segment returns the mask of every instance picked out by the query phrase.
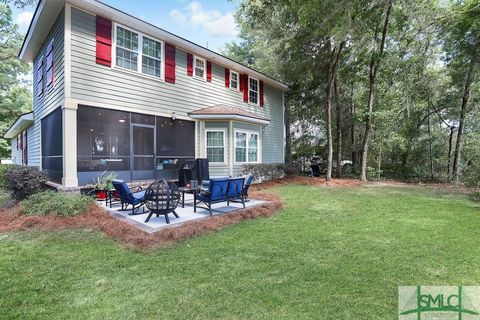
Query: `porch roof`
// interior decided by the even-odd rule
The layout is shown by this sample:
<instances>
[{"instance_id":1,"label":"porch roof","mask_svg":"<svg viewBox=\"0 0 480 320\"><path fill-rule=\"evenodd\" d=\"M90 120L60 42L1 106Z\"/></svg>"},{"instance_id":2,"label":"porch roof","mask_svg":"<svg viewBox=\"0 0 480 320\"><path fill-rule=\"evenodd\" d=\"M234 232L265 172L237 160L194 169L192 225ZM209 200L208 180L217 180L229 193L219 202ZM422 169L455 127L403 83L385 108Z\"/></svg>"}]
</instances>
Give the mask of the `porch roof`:
<instances>
[{"instance_id":1,"label":"porch roof","mask_svg":"<svg viewBox=\"0 0 480 320\"><path fill-rule=\"evenodd\" d=\"M253 113L247 111L242 108L224 105L217 105L196 110L187 114L193 119L208 120L236 120L254 123L259 124L266 125L270 124L270 120L262 117Z\"/></svg>"},{"instance_id":2,"label":"porch roof","mask_svg":"<svg viewBox=\"0 0 480 320\"><path fill-rule=\"evenodd\" d=\"M33 112L31 112L20 115L7 131L4 136L4 138L10 139L15 137L16 136L21 132L30 126L34 121Z\"/></svg>"}]
</instances>

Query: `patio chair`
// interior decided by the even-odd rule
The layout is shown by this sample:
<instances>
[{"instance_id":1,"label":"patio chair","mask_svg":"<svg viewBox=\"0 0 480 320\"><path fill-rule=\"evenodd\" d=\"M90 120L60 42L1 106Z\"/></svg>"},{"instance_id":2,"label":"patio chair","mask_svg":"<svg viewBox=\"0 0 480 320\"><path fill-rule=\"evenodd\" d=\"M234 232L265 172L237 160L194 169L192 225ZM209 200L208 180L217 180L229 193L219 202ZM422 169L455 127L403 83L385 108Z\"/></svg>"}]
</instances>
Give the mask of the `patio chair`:
<instances>
[{"instance_id":1,"label":"patio chair","mask_svg":"<svg viewBox=\"0 0 480 320\"><path fill-rule=\"evenodd\" d=\"M242 204L245 209L245 204L243 192L243 188L245 179L242 177L240 178L233 178L229 179L227 189L227 206L229 206L231 200L237 200L231 202L238 202L242 203Z\"/></svg>"},{"instance_id":2,"label":"patio chair","mask_svg":"<svg viewBox=\"0 0 480 320\"><path fill-rule=\"evenodd\" d=\"M212 214L211 204L218 203L227 201L227 190L229 179L227 178L223 178L221 179L211 179L209 185L208 191L201 191L196 197L196 201L194 201L194 211L196 211L197 205L202 202L208 207L200 207L208 210L211 216Z\"/></svg>"},{"instance_id":3,"label":"patio chair","mask_svg":"<svg viewBox=\"0 0 480 320\"><path fill-rule=\"evenodd\" d=\"M124 180L113 180L112 182L114 187L120 195L120 199L122 208L121 210L124 211L128 209L126 208L130 205L132 206L132 210L131 215L136 214L139 208L144 206L145 201L144 197L146 192L141 190L143 189L139 186L135 192L132 192Z\"/></svg>"}]
</instances>

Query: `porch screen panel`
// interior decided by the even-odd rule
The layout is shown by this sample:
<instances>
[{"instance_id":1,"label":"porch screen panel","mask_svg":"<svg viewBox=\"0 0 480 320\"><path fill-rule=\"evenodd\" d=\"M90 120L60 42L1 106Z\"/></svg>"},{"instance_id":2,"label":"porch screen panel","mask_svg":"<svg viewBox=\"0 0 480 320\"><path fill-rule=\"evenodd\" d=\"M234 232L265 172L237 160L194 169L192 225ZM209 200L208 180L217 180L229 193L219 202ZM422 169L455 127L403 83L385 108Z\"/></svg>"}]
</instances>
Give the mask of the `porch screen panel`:
<instances>
[{"instance_id":1,"label":"porch screen panel","mask_svg":"<svg viewBox=\"0 0 480 320\"><path fill-rule=\"evenodd\" d=\"M178 171L186 160L190 160L195 158L195 123L191 121L179 120L180 119L172 120L171 118L161 117L156 117L156 169L157 179L178 179Z\"/></svg>"},{"instance_id":2,"label":"porch screen panel","mask_svg":"<svg viewBox=\"0 0 480 320\"><path fill-rule=\"evenodd\" d=\"M157 157L188 158L195 158L195 124L193 121L179 120L172 120L171 118L161 117L157 117L156 124L156 145Z\"/></svg>"},{"instance_id":3,"label":"porch screen panel","mask_svg":"<svg viewBox=\"0 0 480 320\"><path fill-rule=\"evenodd\" d=\"M61 108L58 108L52 112L41 120L41 142L42 164L42 170L46 173L50 180L60 184L63 176L63 141L62 137L63 135L62 112Z\"/></svg>"},{"instance_id":4,"label":"porch screen panel","mask_svg":"<svg viewBox=\"0 0 480 320\"><path fill-rule=\"evenodd\" d=\"M79 106L77 114L77 150L78 154L77 165L78 172L104 171L125 171L130 170L130 113L112 110L85 106Z\"/></svg>"}]
</instances>

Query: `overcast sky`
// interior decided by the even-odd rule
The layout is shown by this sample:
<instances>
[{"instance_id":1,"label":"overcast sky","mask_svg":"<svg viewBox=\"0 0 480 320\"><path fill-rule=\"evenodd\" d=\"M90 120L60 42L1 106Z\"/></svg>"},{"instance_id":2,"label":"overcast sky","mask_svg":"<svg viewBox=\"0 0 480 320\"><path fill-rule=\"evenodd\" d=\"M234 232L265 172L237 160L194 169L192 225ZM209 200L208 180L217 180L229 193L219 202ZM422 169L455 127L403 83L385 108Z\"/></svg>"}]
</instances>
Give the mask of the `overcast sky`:
<instances>
[{"instance_id":1,"label":"overcast sky","mask_svg":"<svg viewBox=\"0 0 480 320\"><path fill-rule=\"evenodd\" d=\"M106 3L114 7L189 40L203 46L208 46L209 49L219 52L223 48L226 43L236 39L238 32L234 20L233 15L238 4L238 0L229 1L225 0L162 0L158 1L146 0L103 0L102 2ZM23 32L27 30L35 8L33 7L28 7L23 10L14 9L14 20L20 27Z\"/></svg>"}]
</instances>

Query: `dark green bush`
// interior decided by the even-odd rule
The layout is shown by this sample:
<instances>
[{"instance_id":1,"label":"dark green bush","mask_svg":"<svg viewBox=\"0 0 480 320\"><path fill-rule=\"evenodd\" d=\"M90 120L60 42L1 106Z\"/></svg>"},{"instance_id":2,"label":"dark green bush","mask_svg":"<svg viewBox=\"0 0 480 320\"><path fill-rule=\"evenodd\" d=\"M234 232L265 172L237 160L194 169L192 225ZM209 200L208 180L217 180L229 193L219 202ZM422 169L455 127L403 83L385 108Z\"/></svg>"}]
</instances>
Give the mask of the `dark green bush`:
<instances>
[{"instance_id":1,"label":"dark green bush","mask_svg":"<svg viewBox=\"0 0 480 320\"><path fill-rule=\"evenodd\" d=\"M45 191L34 194L25 200L21 202L21 212L26 215L43 215L54 214L60 216L73 216L81 214L85 212L89 204L94 202L92 198L81 194L69 194L48 190L50 191Z\"/></svg>"},{"instance_id":2,"label":"dark green bush","mask_svg":"<svg viewBox=\"0 0 480 320\"><path fill-rule=\"evenodd\" d=\"M4 170L3 176L4 176L5 183L4 188L11 193L12 198L17 200L21 200L26 198L38 192L43 190L47 179L46 175L37 168L37 167L13 165Z\"/></svg>"},{"instance_id":3,"label":"dark green bush","mask_svg":"<svg viewBox=\"0 0 480 320\"><path fill-rule=\"evenodd\" d=\"M4 174L7 169L12 167L14 165L8 164L0 164L0 189L5 189L6 187L6 182Z\"/></svg>"},{"instance_id":4,"label":"dark green bush","mask_svg":"<svg viewBox=\"0 0 480 320\"><path fill-rule=\"evenodd\" d=\"M251 174L254 179L253 181L257 183L271 180L275 179L279 179L285 176L284 165L282 164L248 164L243 167L242 173L246 175Z\"/></svg>"}]
</instances>

